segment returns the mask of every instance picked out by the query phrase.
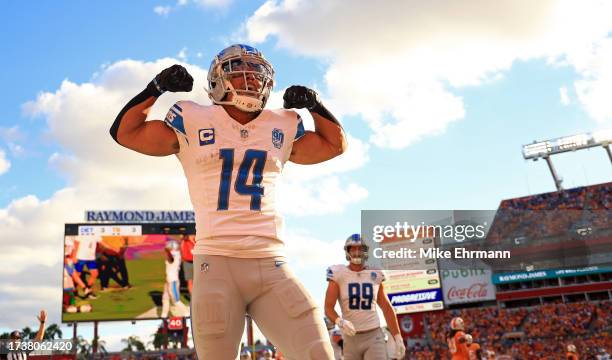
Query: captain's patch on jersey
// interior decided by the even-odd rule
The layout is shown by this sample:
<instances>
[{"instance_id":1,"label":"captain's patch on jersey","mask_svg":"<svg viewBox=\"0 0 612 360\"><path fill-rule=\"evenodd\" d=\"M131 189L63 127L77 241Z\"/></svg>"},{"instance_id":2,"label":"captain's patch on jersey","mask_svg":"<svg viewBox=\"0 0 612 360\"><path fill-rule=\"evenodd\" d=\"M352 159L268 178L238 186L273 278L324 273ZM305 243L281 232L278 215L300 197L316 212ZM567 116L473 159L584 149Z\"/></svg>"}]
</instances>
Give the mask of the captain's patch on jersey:
<instances>
[{"instance_id":1,"label":"captain's patch on jersey","mask_svg":"<svg viewBox=\"0 0 612 360\"><path fill-rule=\"evenodd\" d=\"M214 144L215 140L215 133L214 128L204 128L206 129L201 129L198 131L199 137L199 142L201 146L204 145Z\"/></svg>"},{"instance_id":2,"label":"captain's patch on jersey","mask_svg":"<svg viewBox=\"0 0 612 360\"><path fill-rule=\"evenodd\" d=\"M182 108L178 104L174 104L168 112L165 119L166 124L174 129L181 134L186 135L182 113Z\"/></svg>"},{"instance_id":3,"label":"captain's patch on jersey","mask_svg":"<svg viewBox=\"0 0 612 360\"><path fill-rule=\"evenodd\" d=\"M275 128L274 128L272 132L272 142L275 148L279 149L282 147L284 140L284 134L282 130Z\"/></svg>"}]
</instances>

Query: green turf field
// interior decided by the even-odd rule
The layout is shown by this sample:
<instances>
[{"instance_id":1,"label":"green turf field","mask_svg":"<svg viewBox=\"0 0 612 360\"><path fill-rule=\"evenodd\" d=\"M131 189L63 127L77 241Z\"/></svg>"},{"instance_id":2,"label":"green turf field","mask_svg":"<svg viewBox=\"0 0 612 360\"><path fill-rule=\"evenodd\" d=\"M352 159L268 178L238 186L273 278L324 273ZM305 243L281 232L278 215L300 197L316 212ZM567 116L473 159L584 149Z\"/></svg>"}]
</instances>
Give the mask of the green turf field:
<instances>
[{"instance_id":1,"label":"green turf field","mask_svg":"<svg viewBox=\"0 0 612 360\"><path fill-rule=\"evenodd\" d=\"M130 284L134 287L126 290L120 289L104 292L99 291L99 278L96 282L96 291L97 299L86 299L76 298L76 306L87 303L91 304L93 310L89 313L62 313L62 322L105 320L130 320L150 310L157 305L153 299L157 299L159 310L153 317L157 317L161 309L161 298L165 281L165 267L163 258L153 259L142 259L130 260L126 261ZM118 286L114 281L110 280L109 287ZM189 304L182 294L181 299L185 304Z\"/></svg>"}]
</instances>

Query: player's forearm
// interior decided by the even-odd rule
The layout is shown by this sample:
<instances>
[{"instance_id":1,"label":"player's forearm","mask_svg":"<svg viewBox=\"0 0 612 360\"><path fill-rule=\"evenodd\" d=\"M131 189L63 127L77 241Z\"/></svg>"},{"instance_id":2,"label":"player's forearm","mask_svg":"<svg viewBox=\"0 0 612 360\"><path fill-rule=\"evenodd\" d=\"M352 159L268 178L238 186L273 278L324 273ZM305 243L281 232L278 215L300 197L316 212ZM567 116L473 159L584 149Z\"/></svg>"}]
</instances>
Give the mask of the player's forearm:
<instances>
[{"instance_id":1,"label":"player's forearm","mask_svg":"<svg viewBox=\"0 0 612 360\"><path fill-rule=\"evenodd\" d=\"M340 155L346 151L348 145L344 131L339 123L331 121L327 118L315 112L311 112L314 120L315 128L315 132L327 143L331 153L334 156Z\"/></svg>"},{"instance_id":2,"label":"player's forearm","mask_svg":"<svg viewBox=\"0 0 612 360\"><path fill-rule=\"evenodd\" d=\"M339 316L332 305L332 307L325 306L325 314L329 320L333 323L335 323L336 320Z\"/></svg>"},{"instance_id":3,"label":"player's forearm","mask_svg":"<svg viewBox=\"0 0 612 360\"><path fill-rule=\"evenodd\" d=\"M390 304L387 303L386 306L381 303L381 307L388 327L390 331L393 336L400 334L400 331L396 315L393 309Z\"/></svg>"}]
</instances>

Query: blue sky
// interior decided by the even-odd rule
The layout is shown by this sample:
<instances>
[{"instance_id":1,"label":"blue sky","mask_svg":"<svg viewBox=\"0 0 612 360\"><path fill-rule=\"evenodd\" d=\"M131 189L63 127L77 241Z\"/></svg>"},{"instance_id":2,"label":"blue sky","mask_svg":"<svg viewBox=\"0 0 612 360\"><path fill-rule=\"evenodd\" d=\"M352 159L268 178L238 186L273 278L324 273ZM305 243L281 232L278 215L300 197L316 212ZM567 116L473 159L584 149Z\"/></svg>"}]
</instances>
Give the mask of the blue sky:
<instances>
[{"instance_id":1,"label":"blue sky","mask_svg":"<svg viewBox=\"0 0 612 360\"><path fill-rule=\"evenodd\" d=\"M61 243L63 223L81 221L84 209L189 209L189 204L182 174L175 159L144 158L117 147L107 135L108 127L123 104L164 67L181 61L197 78L193 93L184 96L207 104L202 87L211 57L228 44L241 41L257 46L276 67L276 88L268 106L279 106L283 90L293 83L316 87L329 107L340 116L350 138L348 153L326 165L310 167L288 166L278 205L286 216L288 253L296 271L321 303L324 290L323 270L328 263L342 260L341 241L359 227L359 209L495 209L501 199L555 190L545 162L525 162L520 147L529 142L612 127L612 10L610 3L555 1L499 1L494 7L487 1L421 3L417 1L389 1L383 6L364 1L313 1L161 0L153 2L9 2L3 5L8 16L0 25L2 82L0 129L0 228L3 232L0 304L15 311L0 314L0 330L34 324L36 310L48 306L52 321L59 321ZM558 156L553 160L567 187L612 181L612 166L601 148ZM100 334L115 333L107 341L114 347L131 333L146 333L153 323L120 329L118 324L104 325ZM153 112L162 117L172 100L169 96ZM91 334L85 325L83 335Z\"/></svg>"}]
</instances>

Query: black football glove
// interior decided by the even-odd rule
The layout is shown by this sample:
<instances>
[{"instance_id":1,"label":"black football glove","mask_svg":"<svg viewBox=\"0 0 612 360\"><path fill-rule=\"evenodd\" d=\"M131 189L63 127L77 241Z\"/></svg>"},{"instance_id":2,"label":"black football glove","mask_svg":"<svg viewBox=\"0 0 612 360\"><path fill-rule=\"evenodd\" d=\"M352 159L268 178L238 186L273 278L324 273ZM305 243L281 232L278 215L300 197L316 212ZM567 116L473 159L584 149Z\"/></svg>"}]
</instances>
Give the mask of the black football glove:
<instances>
[{"instance_id":1,"label":"black football glove","mask_svg":"<svg viewBox=\"0 0 612 360\"><path fill-rule=\"evenodd\" d=\"M192 90L193 86L193 79L184 66L176 64L165 69L155 76L155 77L151 83L160 94L167 91L172 92L188 92Z\"/></svg>"},{"instance_id":2,"label":"black football glove","mask_svg":"<svg viewBox=\"0 0 612 360\"><path fill-rule=\"evenodd\" d=\"M284 102L283 106L287 109L294 108L298 109L305 108L309 110L313 109L320 104L320 100L318 94L313 90L303 86L297 85L293 85L286 90L283 97Z\"/></svg>"}]
</instances>

